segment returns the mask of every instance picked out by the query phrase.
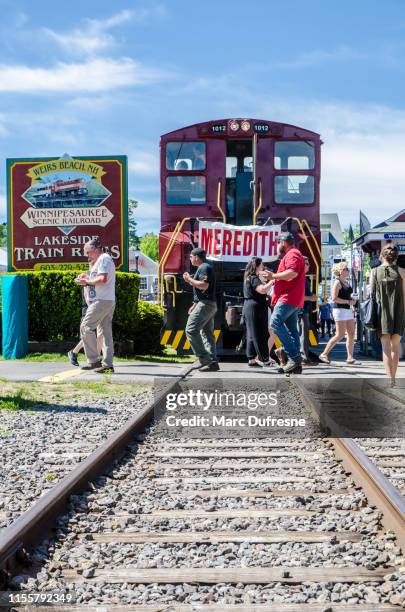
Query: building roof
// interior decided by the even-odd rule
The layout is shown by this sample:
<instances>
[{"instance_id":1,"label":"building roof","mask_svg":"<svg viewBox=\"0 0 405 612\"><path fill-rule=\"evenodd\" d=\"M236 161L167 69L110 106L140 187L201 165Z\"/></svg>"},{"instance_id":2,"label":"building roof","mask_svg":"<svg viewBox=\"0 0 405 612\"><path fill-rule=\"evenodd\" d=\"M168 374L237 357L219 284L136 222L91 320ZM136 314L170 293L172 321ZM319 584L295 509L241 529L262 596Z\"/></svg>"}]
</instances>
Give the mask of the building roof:
<instances>
[{"instance_id":1,"label":"building roof","mask_svg":"<svg viewBox=\"0 0 405 612\"><path fill-rule=\"evenodd\" d=\"M357 238L353 243L358 246L362 247L368 243L377 242L384 240L388 240L397 238L402 240L405 236L405 209L403 209L391 217L379 223Z\"/></svg>"},{"instance_id":2,"label":"building roof","mask_svg":"<svg viewBox=\"0 0 405 612\"><path fill-rule=\"evenodd\" d=\"M326 244L335 246L344 245L343 235L340 223L338 213L322 213L320 216L320 224L321 232L326 234L328 232L332 236L328 238L328 242L324 242L322 239L322 244Z\"/></svg>"}]
</instances>

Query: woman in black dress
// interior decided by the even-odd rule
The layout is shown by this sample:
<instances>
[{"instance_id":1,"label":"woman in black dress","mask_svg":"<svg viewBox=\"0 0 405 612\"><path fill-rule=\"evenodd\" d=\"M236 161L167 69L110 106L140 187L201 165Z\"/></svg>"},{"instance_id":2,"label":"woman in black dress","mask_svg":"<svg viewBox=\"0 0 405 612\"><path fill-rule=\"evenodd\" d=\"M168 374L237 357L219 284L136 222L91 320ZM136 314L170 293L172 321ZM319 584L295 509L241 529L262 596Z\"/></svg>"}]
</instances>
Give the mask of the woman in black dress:
<instances>
[{"instance_id":1,"label":"woman in black dress","mask_svg":"<svg viewBox=\"0 0 405 612\"><path fill-rule=\"evenodd\" d=\"M398 250L394 245L388 244L382 249L380 257L381 265L373 269L371 275L371 290L380 308L380 319L378 329L378 334L381 340L385 370L390 380L390 386L395 387L399 356L399 348L402 337L405 331L405 270L397 265L398 255Z\"/></svg>"},{"instance_id":2,"label":"woman in black dress","mask_svg":"<svg viewBox=\"0 0 405 612\"><path fill-rule=\"evenodd\" d=\"M253 257L249 262L246 267L244 275L244 299L243 314L245 319L247 335L246 344L246 353L249 360L249 366L266 366L270 364L268 342L268 317L267 294L273 281L265 282L267 275L261 258L257 257Z\"/></svg>"}]
</instances>

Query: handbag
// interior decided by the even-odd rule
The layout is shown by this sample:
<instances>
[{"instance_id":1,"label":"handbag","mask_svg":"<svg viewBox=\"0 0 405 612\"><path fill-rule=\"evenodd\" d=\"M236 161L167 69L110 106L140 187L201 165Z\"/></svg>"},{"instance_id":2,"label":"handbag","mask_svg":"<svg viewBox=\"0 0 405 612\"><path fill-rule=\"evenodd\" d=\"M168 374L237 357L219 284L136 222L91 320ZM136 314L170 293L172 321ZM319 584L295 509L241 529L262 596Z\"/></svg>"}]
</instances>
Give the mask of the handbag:
<instances>
[{"instance_id":1,"label":"handbag","mask_svg":"<svg viewBox=\"0 0 405 612\"><path fill-rule=\"evenodd\" d=\"M377 330L379 325L380 317L380 307L376 300L374 296L370 296L361 306L363 325L370 330Z\"/></svg>"},{"instance_id":2,"label":"handbag","mask_svg":"<svg viewBox=\"0 0 405 612\"><path fill-rule=\"evenodd\" d=\"M372 276L374 281L373 284L373 290L369 298L364 301L361 305L361 318L365 327L370 330L376 330L378 329L381 317L381 310L380 306L376 300L375 295L375 288L376 284L375 273L373 270Z\"/></svg>"}]
</instances>

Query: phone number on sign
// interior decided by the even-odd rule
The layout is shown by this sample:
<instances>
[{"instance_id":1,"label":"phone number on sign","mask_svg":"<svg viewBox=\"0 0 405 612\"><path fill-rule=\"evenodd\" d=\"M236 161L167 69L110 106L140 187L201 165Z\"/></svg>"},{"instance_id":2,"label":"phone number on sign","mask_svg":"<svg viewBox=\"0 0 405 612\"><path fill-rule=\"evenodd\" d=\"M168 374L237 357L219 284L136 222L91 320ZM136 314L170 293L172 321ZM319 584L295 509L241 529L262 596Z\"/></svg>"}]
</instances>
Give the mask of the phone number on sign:
<instances>
[{"instance_id":1,"label":"phone number on sign","mask_svg":"<svg viewBox=\"0 0 405 612\"><path fill-rule=\"evenodd\" d=\"M71 603L74 601L73 594L69 593L43 593L18 592L14 593L8 593L8 604L43 603Z\"/></svg>"}]
</instances>

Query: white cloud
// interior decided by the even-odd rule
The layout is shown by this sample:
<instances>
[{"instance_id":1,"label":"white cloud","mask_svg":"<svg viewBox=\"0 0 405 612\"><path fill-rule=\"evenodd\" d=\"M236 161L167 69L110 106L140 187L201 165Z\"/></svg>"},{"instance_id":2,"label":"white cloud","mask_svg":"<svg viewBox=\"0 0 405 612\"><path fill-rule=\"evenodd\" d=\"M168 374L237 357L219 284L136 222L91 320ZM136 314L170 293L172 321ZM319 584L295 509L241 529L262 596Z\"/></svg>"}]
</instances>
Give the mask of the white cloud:
<instances>
[{"instance_id":1,"label":"white cloud","mask_svg":"<svg viewBox=\"0 0 405 612\"><path fill-rule=\"evenodd\" d=\"M114 44L114 40L113 36L105 32L91 32L77 29L64 33L59 33L47 28L43 28L43 32L71 54L78 54L83 53L92 54L112 46Z\"/></svg>"},{"instance_id":2,"label":"white cloud","mask_svg":"<svg viewBox=\"0 0 405 612\"><path fill-rule=\"evenodd\" d=\"M296 110L292 122L318 131L325 143L322 148L321 208L322 212L338 212L344 224L357 223L360 209L364 211L373 223L379 222L405 207L405 182L404 178L405 158L405 149L403 145L405 137L405 111L377 105L332 104L306 103L305 112Z\"/></svg>"},{"instance_id":3,"label":"white cloud","mask_svg":"<svg viewBox=\"0 0 405 612\"><path fill-rule=\"evenodd\" d=\"M272 66L284 69L298 69L310 67L326 63L341 61L348 61L366 59L367 55L352 48L347 46L339 46L336 49L329 51L319 49L302 53L293 58L285 60L275 60L274 62L270 62Z\"/></svg>"},{"instance_id":4,"label":"white cloud","mask_svg":"<svg viewBox=\"0 0 405 612\"><path fill-rule=\"evenodd\" d=\"M148 232L152 232L159 233L160 225L160 200L158 196L154 201L145 201L141 199L139 200L138 205L135 211L135 219L137 222L138 235L142 235Z\"/></svg>"},{"instance_id":5,"label":"white cloud","mask_svg":"<svg viewBox=\"0 0 405 612\"><path fill-rule=\"evenodd\" d=\"M150 8L141 8L130 10L126 9L119 12L106 19L86 19L82 27L77 27L71 30L64 32L58 32L49 28L43 28L42 31L65 50L71 54L95 54L116 44L116 38L108 31L122 25L130 21L141 23L150 18L161 18L166 14L165 9L161 4Z\"/></svg>"},{"instance_id":6,"label":"white cloud","mask_svg":"<svg viewBox=\"0 0 405 612\"><path fill-rule=\"evenodd\" d=\"M181 119L183 125L205 119L238 116L265 119L297 125L319 133L324 143L322 150L321 202L321 212L338 212L344 225L358 222L359 210L366 212L372 223L377 223L405 207L405 110L381 105L350 102L326 101L295 97L278 98L265 91L258 93L243 86L236 75L224 74L224 84L219 77L193 79L182 91L192 91L205 111L203 118L189 114ZM216 92L215 100L212 96L212 90Z\"/></svg>"},{"instance_id":7,"label":"white cloud","mask_svg":"<svg viewBox=\"0 0 405 612\"><path fill-rule=\"evenodd\" d=\"M162 73L157 70L145 67L139 63L129 58L123 58L116 60L109 58L103 59L93 59L83 63L59 63L53 68L32 67L21 65L0 65L0 92L33 93L64 92L72 93L109 91L121 87L133 85L141 85L165 79L170 77L169 73Z\"/></svg>"},{"instance_id":8,"label":"white cloud","mask_svg":"<svg viewBox=\"0 0 405 612\"><path fill-rule=\"evenodd\" d=\"M157 180L159 176L159 155L157 149L156 154L145 152L136 152L132 155L129 156L129 164L128 162L129 171L135 174L150 177L156 177Z\"/></svg>"},{"instance_id":9,"label":"white cloud","mask_svg":"<svg viewBox=\"0 0 405 612\"><path fill-rule=\"evenodd\" d=\"M9 133L9 131L7 127L7 118L5 114L0 114L0 137L4 137L8 135Z\"/></svg>"}]
</instances>

